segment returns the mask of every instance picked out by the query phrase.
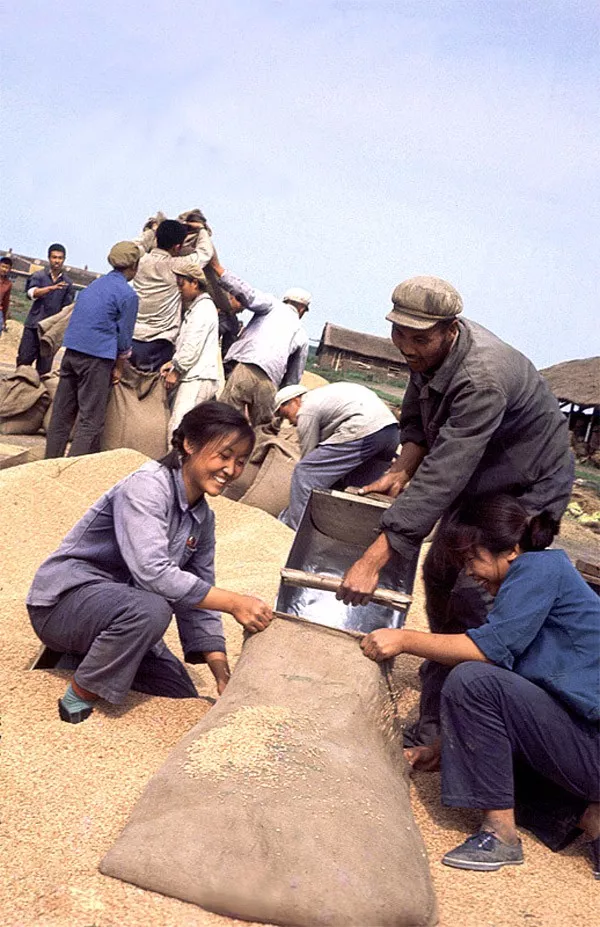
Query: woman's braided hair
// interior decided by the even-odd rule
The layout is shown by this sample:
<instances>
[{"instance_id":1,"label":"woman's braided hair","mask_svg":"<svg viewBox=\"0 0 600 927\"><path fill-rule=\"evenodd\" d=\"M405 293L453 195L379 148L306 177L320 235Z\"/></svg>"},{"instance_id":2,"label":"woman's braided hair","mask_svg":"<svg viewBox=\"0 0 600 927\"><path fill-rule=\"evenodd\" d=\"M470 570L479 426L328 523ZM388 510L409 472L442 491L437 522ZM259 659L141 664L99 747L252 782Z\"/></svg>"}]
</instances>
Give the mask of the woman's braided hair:
<instances>
[{"instance_id":1,"label":"woman's braided hair","mask_svg":"<svg viewBox=\"0 0 600 927\"><path fill-rule=\"evenodd\" d=\"M256 439L255 432L244 416L237 410L228 404L216 401L208 401L198 404L186 413L178 427L174 430L171 440L172 450L159 462L170 469L178 469L189 455L184 445L186 439L195 451L235 432L238 438L248 440L252 450Z\"/></svg>"}]
</instances>

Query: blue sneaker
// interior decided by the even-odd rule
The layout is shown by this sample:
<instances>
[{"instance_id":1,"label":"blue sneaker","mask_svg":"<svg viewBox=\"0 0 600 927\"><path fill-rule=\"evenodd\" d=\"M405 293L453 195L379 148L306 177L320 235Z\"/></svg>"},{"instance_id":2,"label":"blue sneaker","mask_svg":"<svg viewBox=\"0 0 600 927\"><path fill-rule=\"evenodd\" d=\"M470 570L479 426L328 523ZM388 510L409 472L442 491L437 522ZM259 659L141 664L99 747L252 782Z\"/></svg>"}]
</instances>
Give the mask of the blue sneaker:
<instances>
[{"instance_id":1,"label":"blue sneaker","mask_svg":"<svg viewBox=\"0 0 600 927\"><path fill-rule=\"evenodd\" d=\"M481 871L494 871L505 865L511 865L522 864L524 860L521 841L514 846L503 843L492 833L488 831L482 831L469 837L464 843L447 853L442 859L443 864L456 868Z\"/></svg>"}]
</instances>

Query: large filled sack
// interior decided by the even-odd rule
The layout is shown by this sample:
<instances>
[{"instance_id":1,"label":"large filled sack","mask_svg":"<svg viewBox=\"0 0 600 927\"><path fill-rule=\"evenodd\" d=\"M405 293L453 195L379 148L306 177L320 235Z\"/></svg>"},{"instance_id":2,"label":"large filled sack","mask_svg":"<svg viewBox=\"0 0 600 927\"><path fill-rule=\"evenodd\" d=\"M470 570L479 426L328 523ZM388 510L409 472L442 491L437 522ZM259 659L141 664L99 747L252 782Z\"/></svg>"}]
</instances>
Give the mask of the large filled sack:
<instances>
[{"instance_id":1,"label":"large filled sack","mask_svg":"<svg viewBox=\"0 0 600 927\"><path fill-rule=\"evenodd\" d=\"M240 478L225 489L223 496L259 508L276 516L289 504L289 498L292 472L296 463L300 458L300 449L296 428L286 427L278 431L276 427L269 424L256 427L256 444Z\"/></svg>"},{"instance_id":2,"label":"large filled sack","mask_svg":"<svg viewBox=\"0 0 600 927\"><path fill-rule=\"evenodd\" d=\"M45 413L51 401L48 391L36 371L32 366L20 365L14 373L3 376L0 382L0 434L36 434L42 426Z\"/></svg>"},{"instance_id":3,"label":"large filled sack","mask_svg":"<svg viewBox=\"0 0 600 927\"><path fill-rule=\"evenodd\" d=\"M101 450L124 448L135 450L151 458L159 459L167 453L167 430L170 415L164 381L159 372L144 372L126 363L120 382L112 387L108 404Z\"/></svg>"},{"instance_id":4,"label":"large filled sack","mask_svg":"<svg viewBox=\"0 0 600 927\"><path fill-rule=\"evenodd\" d=\"M436 907L424 845L412 814L401 737L393 730L393 707L382 668L364 657L355 639L331 630L277 618L266 631L248 640L226 691L206 717L185 736L145 789L120 837L99 865L103 873L231 917L296 927L427 927L437 922Z\"/></svg>"}]
</instances>

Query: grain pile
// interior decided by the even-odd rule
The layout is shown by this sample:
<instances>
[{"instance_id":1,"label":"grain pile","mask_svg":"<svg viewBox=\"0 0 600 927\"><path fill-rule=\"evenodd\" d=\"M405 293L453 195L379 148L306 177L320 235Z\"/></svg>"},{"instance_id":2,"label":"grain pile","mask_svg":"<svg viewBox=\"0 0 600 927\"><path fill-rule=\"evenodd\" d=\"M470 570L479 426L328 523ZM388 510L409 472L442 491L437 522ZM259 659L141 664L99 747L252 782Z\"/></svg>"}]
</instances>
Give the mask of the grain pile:
<instances>
[{"instance_id":1,"label":"grain pile","mask_svg":"<svg viewBox=\"0 0 600 927\"><path fill-rule=\"evenodd\" d=\"M4 548L0 578L2 738L0 790L4 798L0 852L0 926L10 927L240 927L244 924L100 875L96 867L121 830L147 782L185 733L207 713L215 692L209 671L200 667L188 667L202 696L200 700L166 700L133 693L123 708L99 708L85 724L73 728L58 721L56 701L65 688L66 674L26 670L39 648L22 603L36 567L100 493L143 461L136 452L117 451L89 458L41 462L0 472L0 526ZM443 927L566 927L596 927L598 890L580 846L555 855L523 833L526 865L488 874L452 871L440 865L440 856L472 830L473 818L461 811L440 808L438 774L416 774L411 789L414 812L427 846ZM255 593L272 602L278 588L278 569L286 560L292 533L265 513L220 498L213 503L217 518L217 580L221 586ZM418 696L417 659L405 657L394 680L400 694L398 708L402 719L413 716ZM232 663L240 651L242 633L232 618L224 619ZM409 623L424 627L422 592L418 585ZM169 630L168 644L180 654L175 629ZM394 861L390 859L390 878L395 878Z\"/></svg>"}]
</instances>

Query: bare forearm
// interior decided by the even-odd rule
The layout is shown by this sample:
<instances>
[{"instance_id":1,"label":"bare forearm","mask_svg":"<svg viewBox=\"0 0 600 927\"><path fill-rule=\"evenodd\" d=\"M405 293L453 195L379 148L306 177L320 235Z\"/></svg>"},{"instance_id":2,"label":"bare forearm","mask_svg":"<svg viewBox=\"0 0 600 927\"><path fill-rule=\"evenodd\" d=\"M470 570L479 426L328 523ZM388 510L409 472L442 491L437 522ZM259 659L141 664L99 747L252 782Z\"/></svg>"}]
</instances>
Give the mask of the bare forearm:
<instances>
[{"instance_id":1,"label":"bare forearm","mask_svg":"<svg viewBox=\"0 0 600 927\"><path fill-rule=\"evenodd\" d=\"M225 612L231 614L239 596L235 593L215 587L211 587L207 594L201 602L197 603L197 608Z\"/></svg>"},{"instance_id":2,"label":"bare forearm","mask_svg":"<svg viewBox=\"0 0 600 927\"><path fill-rule=\"evenodd\" d=\"M485 655L467 634L434 634L406 629L381 629L364 636L361 646L366 656L378 662L388 659L402 653L407 653L446 665L453 666L466 661L474 661L489 662Z\"/></svg>"},{"instance_id":3,"label":"bare forearm","mask_svg":"<svg viewBox=\"0 0 600 927\"><path fill-rule=\"evenodd\" d=\"M401 452L390 468L390 472L399 473L404 472L409 480L412 477L426 455L426 449L420 445L410 442L408 442L402 446Z\"/></svg>"}]
</instances>

